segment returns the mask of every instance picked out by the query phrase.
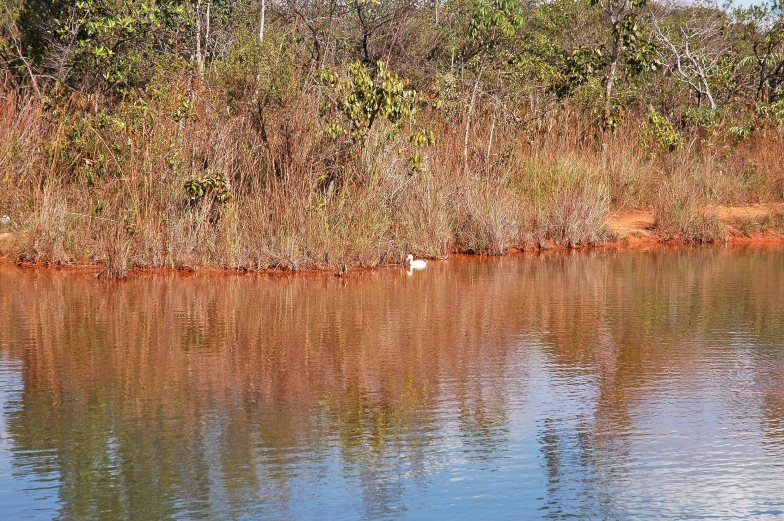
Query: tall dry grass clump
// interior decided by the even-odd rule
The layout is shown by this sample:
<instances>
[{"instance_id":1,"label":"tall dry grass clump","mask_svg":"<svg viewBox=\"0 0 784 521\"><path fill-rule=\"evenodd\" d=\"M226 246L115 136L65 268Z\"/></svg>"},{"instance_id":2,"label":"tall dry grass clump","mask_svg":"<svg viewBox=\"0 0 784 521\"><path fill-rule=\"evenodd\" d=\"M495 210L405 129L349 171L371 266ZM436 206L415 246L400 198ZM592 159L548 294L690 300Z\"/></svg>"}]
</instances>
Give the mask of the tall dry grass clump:
<instances>
[{"instance_id":1,"label":"tall dry grass clump","mask_svg":"<svg viewBox=\"0 0 784 521\"><path fill-rule=\"evenodd\" d=\"M657 230L664 240L674 239L687 242L713 242L725 240L727 236L726 226L718 220L716 216L704 212L704 198L700 193L700 189L688 176L681 174L665 181L659 190L654 210Z\"/></svg>"},{"instance_id":2,"label":"tall dry grass clump","mask_svg":"<svg viewBox=\"0 0 784 521\"><path fill-rule=\"evenodd\" d=\"M526 172L527 187L525 187L530 199L536 201L536 211L534 215L534 232L540 238L569 246L600 242L612 237L607 230L608 214L610 207L610 196L609 181L597 166L587 158L576 156L569 152L564 152L553 157L534 156L529 163Z\"/></svg>"},{"instance_id":3,"label":"tall dry grass clump","mask_svg":"<svg viewBox=\"0 0 784 521\"><path fill-rule=\"evenodd\" d=\"M35 196L33 213L28 224L32 232L27 239L27 254L32 261L39 262L58 262L66 253L66 247L72 234L67 225L67 201L63 198L61 189L54 180L44 184L40 191L33 192Z\"/></svg>"}]
</instances>

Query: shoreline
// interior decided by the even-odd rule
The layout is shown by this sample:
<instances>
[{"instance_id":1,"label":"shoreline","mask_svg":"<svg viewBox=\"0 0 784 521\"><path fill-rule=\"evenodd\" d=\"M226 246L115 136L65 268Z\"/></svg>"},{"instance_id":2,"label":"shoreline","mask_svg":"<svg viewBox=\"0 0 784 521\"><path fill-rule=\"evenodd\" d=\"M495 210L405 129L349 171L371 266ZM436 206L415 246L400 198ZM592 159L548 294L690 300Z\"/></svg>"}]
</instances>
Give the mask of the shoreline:
<instances>
[{"instance_id":1,"label":"shoreline","mask_svg":"<svg viewBox=\"0 0 784 521\"><path fill-rule=\"evenodd\" d=\"M771 229L752 233L743 233L733 226L731 219L739 215L746 217L758 217L784 212L784 203L775 205L721 206L706 208L706 212L717 216L727 227L727 237L723 240L707 242L697 242L674 238L664 238L655 230L655 218L649 210L631 210L614 212L609 219L608 228L617 238L612 241L571 246L556 244L526 247L509 247L501 256L452 250L444 259L434 258L427 259L435 262L449 258L496 258L512 255L562 253L584 251L621 250L638 251L692 247L727 246L731 247L760 246L784 246L784 234ZM215 266L147 267L135 267L127 270L126 279L141 276L165 274L174 274L184 276L209 275L252 275L278 278L328 276L343 277L372 272L382 269L401 268L403 264L386 264L373 267L349 267L348 274L338 274L334 269L304 269L300 270L270 269L259 270L223 268ZM44 269L89 274L104 280L123 280L100 276L107 268L101 264L59 263L33 262L16 260L9 256L9 252L0 250L0 264L12 264L24 269ZM14 238L12 233L6 232L0 235L0 247Z\"/></svg>"}]
</instances>

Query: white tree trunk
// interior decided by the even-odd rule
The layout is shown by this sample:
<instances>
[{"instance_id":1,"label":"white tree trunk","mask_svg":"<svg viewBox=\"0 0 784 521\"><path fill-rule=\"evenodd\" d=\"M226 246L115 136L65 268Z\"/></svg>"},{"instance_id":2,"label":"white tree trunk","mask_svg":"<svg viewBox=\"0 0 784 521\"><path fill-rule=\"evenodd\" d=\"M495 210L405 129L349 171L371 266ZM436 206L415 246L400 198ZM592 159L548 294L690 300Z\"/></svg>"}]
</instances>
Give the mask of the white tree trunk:
<instances>
[{"instance_id":1,"label":"white tree trunk","mask_svg":"<svg viewBox=\"0 0 784 521\"><path fill-rule=\"evenodd\" d=\"M195 54L192 59L195 61L200 71L201 71L201 0L198 0L197 3L196 14L195 29L196 45Z\"/></svg>"},{"instance_id":2,"label":"white tree trunk","mask_svg":"<svg viewBox=\"0 0 784 521\"><path fill-rule=\"evenodd\" d=\"M464 168L467 173L469 168L468 157L468 146L470 130L470 124L476 98L477 91L482 72L481 67L479 70L472 90L472 94L467 116L464 139L464 147L463 151L464 159Z\"/></svg>"},{"instance_id":3,"label":"white tree trunk","mask_svg":"<svg viewBox=\"0 0 784 521\"><path fill-rule=\"evenodd\" d=\"M605 125L610 121L612 110L612 99L611 99L614 82L617 71L617 66L619 58L620 43L620 37L617 35L613 43L610 68L607 79L605 97Z\"/></svg>"},{"instance_id":4,"label":"white tree trunk","mask_svg":"<svg viewBox=\"0 0 784 521\"><path fill-rule=\"evenodd\" d=\"M485 160L486 164L486 175L488 175L490 170L490 159L495 129L496 125L497 115L499 103L498 90L497 86L495 95L492 120Z\"/></svg>"},{"instance_id":5,"label":"white tree trunk","mask_svg":"<svg viewBox=\"0 0 784 521\"><path fill-rule=\"evenodd\" d=\"M260 17L259 38L259 42L263 42L264 37L265 19L266 4L266 0L261 0L261 12Z\"/></svg>"},{"instance_id":6,"label":"white tree trunk","mask_svg":"<svg viewBox=\"0 0 784 521\"><path fill-rule=\"evenodd\" d=\"M210 33L211 0L208 0L207 4L205 24L205 36L204 40L203 51L201 61L201 68L203 69L206 62L206 58L208 50L208 45Z\"/></svg>"}]
</instances>

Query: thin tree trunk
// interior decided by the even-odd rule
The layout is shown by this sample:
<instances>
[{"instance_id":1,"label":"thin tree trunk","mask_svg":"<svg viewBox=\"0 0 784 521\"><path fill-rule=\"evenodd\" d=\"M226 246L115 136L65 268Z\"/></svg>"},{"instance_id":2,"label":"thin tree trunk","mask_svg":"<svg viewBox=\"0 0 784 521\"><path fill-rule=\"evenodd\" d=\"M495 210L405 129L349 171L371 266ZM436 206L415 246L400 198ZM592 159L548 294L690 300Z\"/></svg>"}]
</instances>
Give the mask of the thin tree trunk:
<instances>
[{"instance_id":1,"label":"thin tree trunk","mask_svg":"<svg viewBox=\"0 0 784 521\"><path fill-rule=\"evenodd\" d=\"M195 56L193 56L193 61L195 61L200 71L201 71L201 0L197 1L195 28L196 35L196 43Z\"/></svg>"},{"instance_id":2,"label":"thin tree trunk","mask_svg":"<svg viewBox=\"0 0 784 521\"><path fill-rule=\"evenodd\" d=\"M258 101L259 118L262 126L262 130L264 130L263 108L261 100L259 100L260 86L260 73L257 71L256 80L256 87L255 96ZM266 0L261 0L261 4L260 23L258 37L260 43L263 43L265 23ZM264 138L266 144L266 132L264 131Z\"/></svg>"},{"instance_id":3,"label":"thin tree trunk","mask_svg":"<svg viewBox=\"0 0 784 521\"><path fill-rule=\"evenodd\" d=\"M610 68L607 79L605 98L605 125L610 119L612 107L611 98L614 81L617 69L618 60L620 43L620 36L617 35L613 43Z\"/></svg>"},{"instance_id":4,"label":"thin tree trunk","mask_svg":"<svg viewBox=\"0 0 784 521\"><path fill-rule=\"evenodd\" d=\"M468 159L468 146L470 130L470 125L479 83L482 72L481 67L478 72L473 86L472 93L467 116L464 139L464 147L463 151L464 159L464 167L466 174L469 168Z\"/></svg>"},{"instance_id":5,"label":"thin tree trunk","mask_svg":"<svg viewBox=\"0 0 784 521\"><path fill-rule=\"evenodd\" d=\"M499 101L498 91L500 88L500 72L499 75L494 96L493 113L491 127L489 135L488 144L486 155L486 175L489 175L489 170L490 158L494 135L494 132L496 124Z\"/></svg>"},{"instance_id":6,"label":"thin tree trunk","mask_svg":"<svg viewBox=\"0 0 784 521\"><path fill-rule=\"evenodd\" d=\"M201 64L202 70L206 63L206 58L208 50L208 46L211 24L210 26L211 4L212 0L208 0L207 4L205 25L206 23L205 31L205 35L203 49Z\"/></svg>"},{"instance_id":7,"label":"thin tree trunk","mask_svg":"<svg viewBox=\"0 0 784 521\"><path fill-rule=\"evenodd\" d=\"M266 0L261 0L261 11L260 18L259 37L259 41L263 43L264 36L265 22Z\"/></svg>"},{"instance_id":8,"label":"thin tree trunk","mask_svg":"<svg viewBox=\"0 0 784 521\"><path fill-rule=\"evenodd\" d=\"M14 42L16 47L17 53L19 57L24 64L30 77L33 87L36 93L37 97L41 98L41 91L39 87L37 79L29 62L24 55L22 51L21 46L18 41L14 37Z\"/></svg>"},{"instance_id":9,"label":"thin tree trunk","mask_svg":"<svg viewBox=\"0 0 784 521\"><path fill-rule=\"evenodd\" d=\"M710 87L706 77L705 78L704 72L700 71L700 77L705 89L705 95L707 96L710 106L711 110L716 110L717 106L710 90Z\"/></svg>"}]
</instances>

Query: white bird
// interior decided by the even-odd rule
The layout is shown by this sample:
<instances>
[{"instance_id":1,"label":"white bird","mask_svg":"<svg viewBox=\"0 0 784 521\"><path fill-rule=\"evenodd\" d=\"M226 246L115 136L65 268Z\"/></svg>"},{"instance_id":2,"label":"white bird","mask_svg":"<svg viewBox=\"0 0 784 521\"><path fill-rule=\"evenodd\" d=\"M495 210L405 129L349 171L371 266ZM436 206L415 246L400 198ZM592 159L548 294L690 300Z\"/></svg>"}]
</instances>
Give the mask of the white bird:
<instances>
[{"instance_id":1,"label":"white bird","mask_svg":"<svg viewBox=\"0 0 784 521\"><path fill-rule=\"evenodd\" d=\"M413 255L409 254L406 259L406 263L409 267L409 269L425 269L427 266L427 260L414 260Z\"/></svg>"}]
</instances>

